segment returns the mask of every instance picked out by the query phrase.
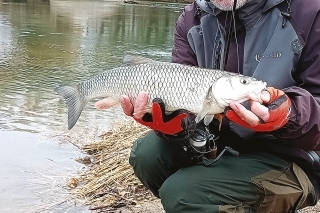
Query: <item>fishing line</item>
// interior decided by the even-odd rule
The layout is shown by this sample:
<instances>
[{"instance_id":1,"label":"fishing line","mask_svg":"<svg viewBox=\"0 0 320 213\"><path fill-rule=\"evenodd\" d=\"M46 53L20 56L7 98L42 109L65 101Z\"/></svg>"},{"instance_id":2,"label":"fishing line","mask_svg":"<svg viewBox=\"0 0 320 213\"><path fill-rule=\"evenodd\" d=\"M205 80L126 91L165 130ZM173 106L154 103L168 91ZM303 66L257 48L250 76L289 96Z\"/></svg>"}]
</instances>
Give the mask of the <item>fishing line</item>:
<instances>
[{"instance_id":1,"label":"fishing line","mask_svg":"<svg viewBox=\"0 0 320 213\"><path fill-rule=\"evenodd\" d=\"M232 13L234 33L235 35L236 48L237 56L237 66L238 70L237 70L240 75L240 66L239 51L239 47L237 37L236 25L235 21L235 17L237 0L235 0L234 3Z\"/></svg>"},{"instance_id":2,"label":"fishing line","mask_svg":"<svg viewBox=\"0 0 320 213\"><path fill-rule=\"evenodd\" d=\"M228 32L226 40L226 50L224 56L224 62L223 67L225 71L226 69L226 68L228 60L229 49L231 37L231 23L229 26L229 29L226 29L226 32ZM225 23L224 25L226 28L227 24L229 11L226 11Z\"/></svg>"},{"instance_id":3,"label":"fishing line","mask_svg":"<svg viewBox=\"0 0 320 213\"><path fill-rule=\"evenodd\" d=\"M226 50L224 64L224 69L226 70L227 63L229 55L230 46L231 40L231 33L232 33L231 29L233 26L234 30L236 43L237 51L237 55L238 69L238 73L240 73L239 68L240 70L239 63L240 65L239 58L239 48L237 38L235 22L235 15L237 3L237 0L234 0L234 2L232 10L232 15L230 25L228 31L228 35L226 47ZM228 11L226 16L227 17L228 13ZM225 19L227 20L227 18Z\"/></svg>"}]
</instances>

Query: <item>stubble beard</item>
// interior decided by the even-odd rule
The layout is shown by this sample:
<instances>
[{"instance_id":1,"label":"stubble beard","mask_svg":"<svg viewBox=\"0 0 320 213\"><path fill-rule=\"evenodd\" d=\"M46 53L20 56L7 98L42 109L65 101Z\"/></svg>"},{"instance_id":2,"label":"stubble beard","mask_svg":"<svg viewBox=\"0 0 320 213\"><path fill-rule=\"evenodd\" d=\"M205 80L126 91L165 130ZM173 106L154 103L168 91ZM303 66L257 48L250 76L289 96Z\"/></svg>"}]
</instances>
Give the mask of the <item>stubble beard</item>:
<instances>
[{"instance_id":1,"label":"stubble beard","mask_svg":"<svg viewBox=\"0 0 320 213\"><path fill-rule=\"evenodd\" d=\"M215 6L221 10L226 11L231 11L233 10L234 0L211 0L211 1ZM237 0L236 9L237 9L241 7L246 3L247 3L248 0Z\"/></svg>"}]
</instances>

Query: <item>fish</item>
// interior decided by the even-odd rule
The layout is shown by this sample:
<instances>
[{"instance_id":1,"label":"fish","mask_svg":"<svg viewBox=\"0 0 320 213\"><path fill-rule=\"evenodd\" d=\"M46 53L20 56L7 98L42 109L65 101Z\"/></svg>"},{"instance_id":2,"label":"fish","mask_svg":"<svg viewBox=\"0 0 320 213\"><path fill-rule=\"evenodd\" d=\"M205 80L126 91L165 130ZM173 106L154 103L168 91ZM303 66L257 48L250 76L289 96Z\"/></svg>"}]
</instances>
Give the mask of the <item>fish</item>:
<instances>
[{"instance_id":1,"label":"fish","mask_svg":"<svg viewBox=\"0 0 320 213\"><path fill-rule=\"evenodd\" d=\"M242 102L246 101L250 99L262 103L260 96L261 92L266 89L266 82L261 81L249 76L215 69L209 69L175 63L165 62L161 62L140 56L126 55L123 59L123 65L100 73L87 80L70 85L63 85L55 88L55 92L63 98L68 108L68 129L71 130L76 123L87 102L94 99L101 98L109 98L118 103L121 96L127 94L133 103L141 90L148 93L148 98L147 111L151 111L153 98L161 98L165 105L167 113L180 109L184 109L192 113L196 114L196 123L203 119L206 124L210 123L214 116L224 112L225 108L233 101Z\"/></svg>"}]
</instances>

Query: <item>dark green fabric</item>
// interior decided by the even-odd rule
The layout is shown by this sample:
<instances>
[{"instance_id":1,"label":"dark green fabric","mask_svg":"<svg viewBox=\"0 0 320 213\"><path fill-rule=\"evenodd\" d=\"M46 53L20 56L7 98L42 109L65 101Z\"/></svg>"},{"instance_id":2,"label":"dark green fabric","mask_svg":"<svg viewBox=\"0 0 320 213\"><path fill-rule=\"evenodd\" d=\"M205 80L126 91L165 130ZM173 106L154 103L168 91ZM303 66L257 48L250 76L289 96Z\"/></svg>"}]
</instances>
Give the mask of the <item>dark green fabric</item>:
<instances>
[{"instance_id":1,"label":"dark green fabric","mask_svg":"<svg viewBox=\"0 0 320 213\"><path fill-rule=\"evenodd\" d=\"M168 142L161 138L155 135L154 132L152 132L143 138L138 139L133 146L130 156L129 163L133 166L135 174L146 187L148 187L155 196L159 197L158 190L166 179L171 175L180 169L181 167L189 165L189 159L187 155L183 150L183 145L180 143L173 143Z\"/></svg>"},{"instance_id":2,"label":"dark green fabric","mask_svg":"<svg viewBox=\"0 0 320 213\"><path fill-rule=\"evenodd\" d=\"M213 213L218 212L257 212L258 202L263 202L256 183L253 183L254 178L263 175L268 178L268 172L273 171L290 171L290 176L292 176L291 171L292 164L272 155L262 152L257 152L249 154L244 154L237 157L231 156L223 156L219 162L211 166L199 165L187 166L189 162L187 155L183 148L183 145L163 140L152 132L140 139L134 145L130 157L130 163L133 167L135 173L142 183L151 190L154 194L160 198L166 212L170 213L207 212ZM300 186L299 181L296 181L294 187ZM309 183L305 174L302 178ZM309 186L311 194L313 188Z\"/></svg>"}]
</instances>

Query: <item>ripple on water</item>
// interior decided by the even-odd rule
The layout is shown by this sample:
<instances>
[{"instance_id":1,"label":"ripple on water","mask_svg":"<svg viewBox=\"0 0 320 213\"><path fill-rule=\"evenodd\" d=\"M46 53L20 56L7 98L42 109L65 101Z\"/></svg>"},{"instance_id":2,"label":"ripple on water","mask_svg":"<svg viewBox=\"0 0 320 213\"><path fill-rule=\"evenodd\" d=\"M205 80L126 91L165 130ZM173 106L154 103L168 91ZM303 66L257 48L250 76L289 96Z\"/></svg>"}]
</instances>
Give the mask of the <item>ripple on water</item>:
<instances>
[{"instance_id":1,"label":"ripple on water","mask_svg":"<svg viewBox=\"0 0 320 213\"><path fill-rule=\"evenodd\" d=\"M0 212L25 212L32 208L47 208L60 202L57 188L61 187L66 178L66 174L70 174L78 169L77 164L73 165L75 158L82 154L70 144L92 140L104 131L111 128L112 123L126 118L119 108L103 111L99 111L94 108L93 101L87 104L76 125L71 131L67 131L67 112L66 105L54 91L58 85L73 82L82 81L111 68L120 66L123 56L127 54L133 54L145 56L159 60L168 61L171 54L173 28L178 16L177 10L182 10L183 6L176 4L147 3L135 6L122 4L122 1L86 1L55 0L50 1L16 1L0 5L0 139ZM37 212L58 212L45 210Z\"/></svg>"}]
</instances>

